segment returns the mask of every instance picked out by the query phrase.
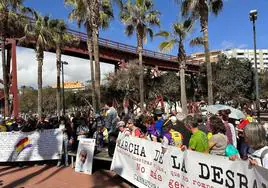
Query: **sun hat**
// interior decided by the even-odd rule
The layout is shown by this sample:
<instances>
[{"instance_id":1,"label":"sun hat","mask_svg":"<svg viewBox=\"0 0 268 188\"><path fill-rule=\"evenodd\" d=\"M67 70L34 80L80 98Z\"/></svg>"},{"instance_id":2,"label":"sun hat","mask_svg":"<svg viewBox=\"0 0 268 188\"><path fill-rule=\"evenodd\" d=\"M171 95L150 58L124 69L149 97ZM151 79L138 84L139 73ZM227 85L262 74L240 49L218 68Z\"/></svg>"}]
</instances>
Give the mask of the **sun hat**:
<instances>
[{"instance_id":1,"label":"sun hat","mask_svg":"<svg viewBox=\"0 0 268 188\"><path fill-rule=\"evenodd\" d=\"M183 112L178 112L176 116L177 120L182 121L186 118L186 114L182 113Z\"/></svg>"},{"instance_id":2,"label":"sun hat","mask_svg":"<svg viewBox=\"0 0 268 188\"><path fill-rule=\"evenodd\" d=\"M119 121L116 126L116 128L123 127L125 126L125 122L123 121Z\"/></svg>"},{"instance_id":3,"label":"sun hat","mask_svg":"<svg viewBox=\"0 0 268 188\"><path fill-rule=\"evenodd\" d=\"M176 116L172 116L168 119L170 119L173 125L175 125L177 123L177 119Z\"/></svg>"}]
</instances>

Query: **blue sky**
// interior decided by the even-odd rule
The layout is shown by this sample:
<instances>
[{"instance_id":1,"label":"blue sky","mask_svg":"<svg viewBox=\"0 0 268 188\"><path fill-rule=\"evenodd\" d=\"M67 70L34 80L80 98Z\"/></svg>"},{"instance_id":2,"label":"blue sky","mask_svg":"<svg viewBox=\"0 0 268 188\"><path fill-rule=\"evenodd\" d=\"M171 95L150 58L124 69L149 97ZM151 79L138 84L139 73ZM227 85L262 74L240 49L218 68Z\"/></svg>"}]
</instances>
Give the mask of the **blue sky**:
<instances>
[{"instance_id":1,"label":"blue sky","mask_svg":"<svg viewBox=\"0 0 268 188\"><path fill-rule=\"evenodd\" d=\"M249 20L248 14L251 9L258 9L258 19L256 24L257 28L257 48L268 48L268 0L224 0L224 8L218 17L210 16L209 21L209 42L211 50L231 48L253 48L252 31L252 24ZM26 85L36 87L37 85L37 65L35 57L35 53L33 49L28 49L17 47L18 81L19 86ZM43 15L49 15L54 18L65 19L70 28L82 31L85 29L78 29L75 23L69 22L67 18L69 11L64 5L64 0L25 0L25 5L35 9ZM63 56L61 60L69 62L69 66L65 66L65 81L80 81L84 82L90 79L90 69L88 60L67 56ZM178 5L174 3L174 0L155 0L154 2L156 7L161 13L161 30L170 30L172 23L180 19L179 14L179 9ZM115 19L113 20L109 29L105 31L101 31L100 36L104 38L136 46L136 39L135 35L130 38L124 35L124 27L118 19L118 9L114 7L115 13ZM56 84L56 75L55 54L51 53L45 53L43 69L43 86L52 85ZM186 42L186 51L188 54L199 51L203 51L203 49L198 47L192 48L187 45L192 37L201 35L200 31L199 22L193 30L193 33L189 36ZM144 47L147 49L158 51L158 46L162 39L160 38L155 38L152 42L148 40ZM114 66L103 62L101 65L102 78L105 78L105 74L114 71ZM176 55L176 48L170 54ZM2 72L1 67L0 68L0 72Z\"/></svg>"},{"instance_id":2,"label":"blue sky","mask_svg":"<svg viewBox=\"0 0 268 188\"><path fill-rule=\"evenodd\" d=\"M215 49L236 48L253 48L252 35L252 26L248 14L251 9L258 9L258 19L256 24L257 30L257 48L267 48L268 40L268 0L224 0L224 7L222 12L216 17L212 14L209 19L209 27L210 49L215 50ZM49 15L55 18L65 19L70 27L79 30L74 23L69 22L67 18L69 10L64 4L64 0L25 0L25 4L36 9L43 15ZM179 15L180 11L179 6L172 0L155 0L154 2L156 7L161 13L161 29L170 30L171 24L175 21L180 19ZM136 45L136 40L135 36L128 38L124 33L124 26L118 19L118 11L116 7L114 7L115 13L115 18L112 22L109 29L101 32L100 36L112 40L132 45ZM188 54L197 51L202 51L202 49L197 47L193 48L188 46L187 44L192 37L201 35L200 30L199 23L197 23L192 33L186 42L186 50ZM147 44L145 44L145 48L148 49L158 51L158 44L162 41L161 38L156 38L152 41L148 40ZM176 54L175 50L169 53ZM84 31L83 27L80 31Z\"/></svg>"}]
</instances>

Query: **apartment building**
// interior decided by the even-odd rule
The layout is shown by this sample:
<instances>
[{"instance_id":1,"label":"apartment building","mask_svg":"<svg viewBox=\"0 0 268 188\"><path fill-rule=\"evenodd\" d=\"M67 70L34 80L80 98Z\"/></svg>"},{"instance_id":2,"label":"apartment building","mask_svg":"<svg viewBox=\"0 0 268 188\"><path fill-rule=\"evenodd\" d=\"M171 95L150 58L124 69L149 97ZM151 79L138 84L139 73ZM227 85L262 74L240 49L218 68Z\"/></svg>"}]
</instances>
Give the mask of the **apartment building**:
<instances>
[{"instance_id":1,"label":"apartment building","mask_svg":"<svg viewBox=\"0 0 268 188\"><path fill-rule=\"evenodd\" d=\"M188 62L192 62L193 63L197 62L200 63L204 63L205 61L205 53L203 52L199 52L191 54L188 58ZM216 50L212 51L210 51L210 62L213 63L218 62L218 57L221 53L222 55L222 51Z\"/></svg>"},{"instance_id":2,"label":"apartment building","mask_svg":"<svg viewBox=\"0 0 268 188\"><path fill-rule=\"evenodd\" d=\"M255 67L254 60L254 50L252 49L228 49L222 52L229 58L233 58L241 59L249 59L251 62L252 63L252 67ZM263 71L268 70L268 49L257 49L257 68L259 72Z\"/></svg>"}]
</instances>

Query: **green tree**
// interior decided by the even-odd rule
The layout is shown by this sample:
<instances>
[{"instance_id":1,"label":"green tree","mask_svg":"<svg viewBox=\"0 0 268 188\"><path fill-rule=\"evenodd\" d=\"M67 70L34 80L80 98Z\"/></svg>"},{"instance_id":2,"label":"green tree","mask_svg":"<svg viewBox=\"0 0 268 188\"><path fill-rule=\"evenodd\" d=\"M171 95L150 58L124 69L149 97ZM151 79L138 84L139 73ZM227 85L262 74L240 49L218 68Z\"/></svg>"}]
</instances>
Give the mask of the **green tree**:
<instances>
[{"instance_id":1,"label":"green tree","mask_svg":"<svg viewBox=\"0 0 268 188\"><path fill-rule=\"evenodd\" d=\"M207 67L207 78L208 86L207 84L208 92L208 102L210 105L213 104L213 100L212 75L212 67L210 61L209 45L208 28L208 17L210 12L214 14L214 15L218 15L221 10L222 10L223 6L223 0L182 0L182 7L181 5L182 14L185 18L190 16L190 18L195 20L198 19L200 20L201 30L203 33L203 41L205 53L205 60Z\"/></svg>"},{"instance_id":2,"label":"green tree","mask_svg":"<svg viewBox=\"0 0 268 188\"><path fill-rule=\"evenodd\" d=\"M48 16L43 17L39 15L35 12L33 12L35 22L27 24L25 28L25 37L22 41L35 41L36 45L35 47L36 57L38 64L38 115L39 119L42 115L43 106L42 87L42 70L44 55L44 51L53 45L52 34L52 26L51 21Z\"/></svg>"},{"instance_id":3,"label":"green tree","mask_svg":"<svg viewBox=\"0 0 268 188\"><path fill-rule=\"evenodd\" d=\"M254 73L253 69L249 60L241 60L233 58L228 59L226 56L220 56L218 63L215 64L214 74L213 89L215 92L215 99L223 103L230 101L236 102L237 104L241 104L247 101L254 99Z\"/></svg>"},{"instance_id":4,"label":"green tree","mask_svg":"<svg viewBox=\"0 0 268 188\"><path fill-rule=\"evenodd\" d=\"M178 46L178 52L177 56L179 64L181 65L180 70L180 77L181 97L182 109L183 113L187 114L187 98L186 94L185 77L186 59L186 55L184 47L184 42L186 38L187 34L188 34L192 27L192 23L191 20L187 20L181 23L175 23L172 25L173 31L172 33L166 32L168 31L163 31L157 34L157 35L162 36L167 38L167 41L161 42L159 46L160 50L163 51L168 51L175 47L173 46Z\"/></svg>"},{"instance_id":5,"label":"green tree","mask_svg":"<svg viewBox=\"0 0 268 188\"><path fill-rule=\"evenodd\" d=\"M143 76L144 78L143 63L142 56L144 41L146 41L148 33L151 39L153 38L153 31L152 26L159 26L160 24L160 20L159 18L160 12L156 10L154 10L154 5L152 1L153 0L135 0L134 4L131 0L128 0L127 3L123 4L120 15L122 22L126 25L125 29L125 33L129 36L133 35L134 32L136 32L137 42L137 51L139 55L139 63L141 71L140 72L139 81L140 103L140 107L143 112L144 106L144 89Z\"/></svg>"},{"instance_id":6,"label":"green tree","mask_svg":"<svg viewBox=\"0 0 268 188\"><path fill-rule=\"evenodd\" d=\"M32 99L37 98L37 90L33 89L35 88L24 86L22 86L20 90L21 90L20 99L20 111L23 113L36 112L37 110L37 103Z\"/></svg>"},{"instance_id":7,"label":"green tree","mask_svg":"<svg viewBox=\"0 0 268 188\"><path fill-rule=\"evenodd\" d=\"M57 106L57 99L55 97L55 90L57 90L51 87L46 87L44 88L43 89L43 112L46 114L55 114L55 110Z\"/></svg>"},{"instance_id":8,"label":"green tree","mask_svg":"<svg viewBox=\"0 0 268 188\"><path fill-rule=\"evenodd\" d=\"M265 98L263 99L267 98L268 94L268 72L267 70L265 71L260 74L260 78L258 79L260 79L259 84L260 82L260 94L261 98Z\"/></svg>"},{"instance_id":9,"label":"green tree","mask_svg":"<svg viewBox=\"0 0 268 188\"><path fill-rule=\"evenodd\" d=\"M72 20L76 20L80 28L83 23L87 31L87 44L90 61L91 76L92 88L93 91L92 98L93 107L98 111L100 108L100 73L99 50L98 42L99 32L99 28L104 28L102 29L108 28L110 20L113 18L113 13L111 4L110 0L105 0L101 1L95 0L90 1L82 0L65 0L65 4L69 5L73 8L68 17ZM95 67L93 64L93 51L94 55Z\"/></svg>"},{"instance_id":10,"label":"green tree","mask_svg":"<svg viewBox=\"0 0 268 188\"><path fill-rule=\"evenodd\" d=\"M22 7L23 1L21 0L0 0L0 35L2 58L3 83L4 87L5 109L5 115L8 116L10 112L9 107L9 91L10 79L9 77L10 63L7 61L5 53L5 47L6 39L8 38L12 38L16 32L23 27L23 17L17 14L18 13L25 8Z\"/></svg>"}]
</instances>

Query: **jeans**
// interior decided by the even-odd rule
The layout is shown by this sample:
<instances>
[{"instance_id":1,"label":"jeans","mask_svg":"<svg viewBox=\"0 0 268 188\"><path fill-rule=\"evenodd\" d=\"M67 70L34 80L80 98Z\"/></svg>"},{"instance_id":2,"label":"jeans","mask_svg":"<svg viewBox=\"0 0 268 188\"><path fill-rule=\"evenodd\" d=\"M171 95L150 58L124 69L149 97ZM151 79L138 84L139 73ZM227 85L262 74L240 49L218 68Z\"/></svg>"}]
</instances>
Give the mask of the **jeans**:
<instances>
[{"instance_id":1,"label":"jeans","mask_svg":"<svg viewBox=\"0 0 268 188\"><path fill-rule=\"evenodd\" d=\"M61 155L60 159L58 161L58 165L60 165L63 158L65 165L66 166L68 166L68 138L63 138L63 145L62 150L60 155Z\"/></svg>"}]
</instances>

